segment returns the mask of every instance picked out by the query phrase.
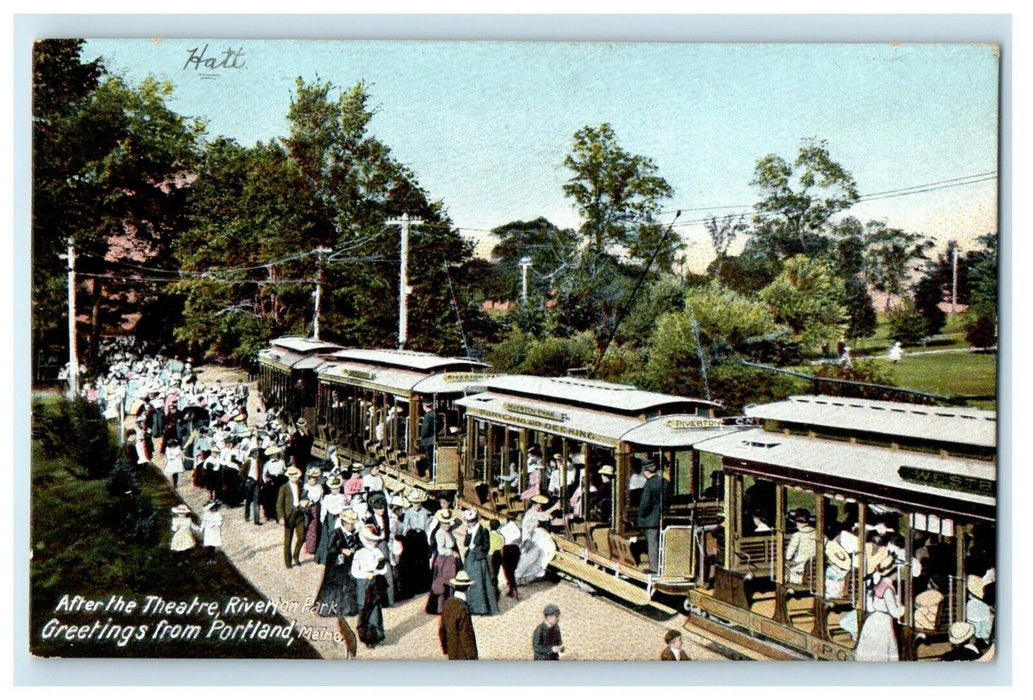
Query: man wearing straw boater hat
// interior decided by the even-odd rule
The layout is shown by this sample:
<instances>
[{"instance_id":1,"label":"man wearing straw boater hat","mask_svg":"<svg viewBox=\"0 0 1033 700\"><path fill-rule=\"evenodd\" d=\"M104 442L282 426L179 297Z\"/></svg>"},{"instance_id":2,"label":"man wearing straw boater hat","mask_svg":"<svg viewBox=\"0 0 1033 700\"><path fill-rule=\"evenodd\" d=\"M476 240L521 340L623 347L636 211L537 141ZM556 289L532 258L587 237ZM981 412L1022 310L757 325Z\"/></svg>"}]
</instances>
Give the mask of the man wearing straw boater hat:
<instances>
[{"instance_id":1,"label":"man wearing straw boater hat","mask_svg":"<svg viewBox=\"0 0 1033 700\"><path fill-rule=\"evenodd\" d=\"M460 571L448 582L455 594L445 602L441 612L439 627L439 635L442 651L449 660L475 660L479 658L476 639L470 610L466 600L467 592L471 584L471 580L465 571Z\"/></svg>"},{"instance_id":2,"label":"man wearing straw boater hat","mask_svg":"<svg viewBox=\"0 0 1033 700\"><path fill-rule=\"evenodd\" d=\"M303 471L307 468L308 463L311 459L311 453L314 443L314 437L308 428L307 420L303 418L299 418L296 423L296 428L288 440L287 453L291 460L294 466Z\"/></svg>"},{"instance_id":3,"label":"man wearing straw boater hat","mask_svg":"<svg viewBox=\"0 0 1033 700\"><path fill-rule=\"evenodd\" d=\"M942 657L942 661L971 661L978 660L981 655L975 643L975 628L971 623L960 621L952 624L949 629L949 640L953 648Z\"/></svg>"},{"instance_id":4,"label":"man wearing straw boater hat","mask_svg":"<svg viewBox=\"0 0 1033 700\"><path fill-rule=\"evenodd\" d=\"M300 482L302 471L295 467L291 467L286 472L288 482L280 487L276 505L277 519L284 524L284 560L286 568L290 569L294 565L300 565L300 553L304 543L305 529L305 509L309 504Z\"/></svg>"}]
</instances>

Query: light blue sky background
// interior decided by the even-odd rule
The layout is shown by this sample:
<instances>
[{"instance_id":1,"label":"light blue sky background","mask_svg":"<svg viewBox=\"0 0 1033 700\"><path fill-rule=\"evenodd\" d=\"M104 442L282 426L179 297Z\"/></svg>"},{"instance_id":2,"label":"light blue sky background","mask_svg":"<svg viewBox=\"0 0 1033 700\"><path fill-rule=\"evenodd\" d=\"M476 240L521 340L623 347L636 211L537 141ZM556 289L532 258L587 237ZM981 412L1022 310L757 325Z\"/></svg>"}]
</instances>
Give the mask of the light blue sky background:
<instances>
[{"instance_id":1,"label":"light blue sky background","mask_svg":"<svg viewBox=\"0 0 1033 700\"><path fill-rule=\"evenodd\" d=\"M149 73L174 83L173 109L209 121L209 134L229 136L246 145L287 134L286 113L297 75L309 80L318 76L344 88L361 79L369 84L377 113L370 128L416 175L434 199L441 199L463 233L488 245L488 235L476 230L543 215L560 225L577 226L578 218L560 190L569 173L561 165L575 131L585 124L612 123L624 148L653 158L676 192L666 209L688 209L681 221L703 219L709 208L753 204L758 194L749 184L755 160L771 152L792 158L803 136L828 139L833 156L855 175L862 193L878 192L997 170L998 57L993 47L968 44L872 45L458 42L99 40L88 42L85 57L102 56L109 69L137 84ZM859 204L851 213L863 219L879 218L945 241L953 237L970 246L977 235L996 229L996 181ZM226 47L243 48L244 69L221 70L219 79L203 79L197 69L183 67L191 49L207 43L209 56L218 56ZM678 228L691 247L692 267L703 266L712 254L701 223Z\"/></svg>"}]
</instances>

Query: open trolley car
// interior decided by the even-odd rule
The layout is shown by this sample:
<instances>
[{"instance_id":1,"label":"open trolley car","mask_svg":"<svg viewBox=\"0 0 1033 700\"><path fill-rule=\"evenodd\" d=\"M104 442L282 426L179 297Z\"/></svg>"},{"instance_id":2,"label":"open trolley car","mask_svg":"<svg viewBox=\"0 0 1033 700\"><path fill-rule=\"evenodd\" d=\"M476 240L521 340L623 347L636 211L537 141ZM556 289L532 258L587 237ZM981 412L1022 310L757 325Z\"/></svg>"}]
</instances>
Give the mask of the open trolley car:
<instances>
[{"instance_id":1,"label":"open trolley car","mask_svg":"<svg viewBox=\"0 0 1033 700\"><path fill-rule=\"evenodd\" d=\"M870 562L892 552L895 565L889 576L904 610L895 627L901 659L936 659L948 650L947 633L952 622L964 620L973 595L992 605L995 553L996 418L994 412L820 396L797 396L781 402L747 408L747 415L763 422L763 427L713 438L698 445L704 472L720 480L722 523L701 532L703 557L696 586L688 593L693 623L716 619L740 631L774 641L814 658L853 660L874 586Z\"/></svg>"}]
</instances>

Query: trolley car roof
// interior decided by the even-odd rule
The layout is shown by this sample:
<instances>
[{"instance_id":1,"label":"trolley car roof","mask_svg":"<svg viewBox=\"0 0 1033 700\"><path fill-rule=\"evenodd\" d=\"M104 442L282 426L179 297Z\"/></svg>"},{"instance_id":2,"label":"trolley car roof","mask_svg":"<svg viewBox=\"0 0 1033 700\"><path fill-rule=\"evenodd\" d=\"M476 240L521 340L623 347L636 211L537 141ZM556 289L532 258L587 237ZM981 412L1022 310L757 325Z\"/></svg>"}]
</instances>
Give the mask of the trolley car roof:
<instances>
[{"instance_id":1,"label":"trolley car roof","mask_svg":"<svg viewBox=\"0 0 1033 700\"><path fill-rule=\"evenodd\" d=\"M712 419L702 419L694 414L674 414L643 421L636 416L583 408L489 392L484 392L458 399L455 404L465 407L468 415L493 423L520 428L527 428L591 443L613 447L622 441L645 446L663 448L688 448L697 442L739 430L733 426L726 426Z\"/></svg>"},{"instance_id":2,"label":"trolley car roof","mask_svg":"<svg viewBox=\"0 0 1033 700\"><path fill-rule=\"evenodd\" d=\"M996 467L984 461L949 457L796 435L775 433L755 428L738 434L717 437L698 445L701 451L744 462L742 469L763 476L777 477L829 493L853 490L859 493L900 503L929 505L931 500L952 505L959 512L973 514L973 509L992 516L995 505Z\"/></svg>"},{"instance_id":3,"label":"trolley car roof","mask_svg":"<svg viewBox=\"0 0 1033 700\"><path fill-rule=\"evenodd\" d=\"M403 368L422 371L453 369L470 369L488 367L485 363L466 358L447 358L428 353L389 349L356 349L341 349L331 354L333 358L364 363L372 365Z\"/></svg>"},{"instance_id":4,"label":"trolley car roof","mask_svg":"<svg viewBox=\"0 0 1033 700\"><path fill-rule=\"evenodd\" d=\"M893 402L825 396L793 396L783 401L745 408L748 416L767 420L845 430L859 431L945 443L961 444L992 448L996 445L996 412L966 408L925 406Z\"/></svg>"},{"instance_id":5,"label":"trolley car roof","mask_svg":"<svg viewBox=\"0 0 1033 700\"><path fill-rule=\"evenodd\" d=\"M310 338L289 336L271 340L272 345L281 347L300 354L323 353L327 353L339 350L343 347L337 344Z\"/></svg>"},{"instance_id":6,"label":"trolley car roof","mask_svg":"<svg viewBox=\"0 0 1033 700\"><path fill-rule=\"evenodd\" d=\"M413 393L425 395L442 394L462 394L469 385L482 381L482 376L472 372L430 372L404 368L380 366L359 362L330 361L319 373L320 379L340 384L345 384L398 395L408 395Z\"/></svg>"},{"instance_id":7,"label":"trolley car roof","mask_svg":"<svg viewBox=\"0 0 1033 700\"><path fill-rule=\"evenodd\" d=\"M690 411L696 407L702 406L718 408L720 404L713 402L639 390L633 386L572 377L553 378L521 375L501 375L489 379L483 383L488 391L499 394L515 394L530 397L539 397L566 404L579 404L611 411L630 413L642 413L665 408L681 411Z\"/></svg>"}]
</instances>

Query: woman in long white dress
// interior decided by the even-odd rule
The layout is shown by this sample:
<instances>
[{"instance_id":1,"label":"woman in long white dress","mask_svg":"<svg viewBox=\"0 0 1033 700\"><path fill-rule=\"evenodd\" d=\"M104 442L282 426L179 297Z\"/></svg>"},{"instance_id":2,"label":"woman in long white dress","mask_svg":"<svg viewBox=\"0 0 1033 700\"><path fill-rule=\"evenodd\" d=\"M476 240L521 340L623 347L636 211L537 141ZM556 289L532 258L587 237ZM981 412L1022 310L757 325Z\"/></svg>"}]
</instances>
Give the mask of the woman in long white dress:
<instances>
[{"instance_id":1,"label":"woman in long white dress","mask_svg":"<svg viewBox=\"0 0 1033 700\"><path fill-rule=\"evenodd\" d=\"M548 531L548 524L551 519L551 514L559 504L559 501L546 511L542 507L549 501L545 496L537 495L532 498L532 507L525 513L521 528L522 532L521 554L514 574L518 584L525 584L543 578L547 567L557 551L556 545Z\"/></svg>"},{"instance_id":2,"label":"woman in long white dress","mask_svg":"<svg viewBox=\"0 0 1033 700\"><path fill-rule=\"evenodd\" d=\"M179 441L174 438L169 440L165 456L164 474L173 488L178 488L178 484L179 474L185 471L183 450L179 445Z\"/></svg>"},{"instance_id":3,"label":"woman in long white dress","mask_svg":"<svg viewBox=\"0 0 1033 700\"><path fill-rule=\"evenodd\" d=\"M899 661L899 654L895 630L895 621L903 615L904 609L898 599L894 582L890 575L895 568L895 559L888 555L877 561L872 577L873 589L866 595L866 607L868 611L855 648L855 660L860 661Z\"/></svg>"}]
</instances>

